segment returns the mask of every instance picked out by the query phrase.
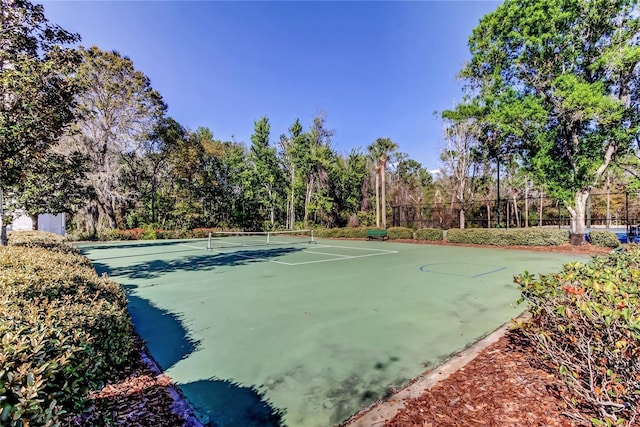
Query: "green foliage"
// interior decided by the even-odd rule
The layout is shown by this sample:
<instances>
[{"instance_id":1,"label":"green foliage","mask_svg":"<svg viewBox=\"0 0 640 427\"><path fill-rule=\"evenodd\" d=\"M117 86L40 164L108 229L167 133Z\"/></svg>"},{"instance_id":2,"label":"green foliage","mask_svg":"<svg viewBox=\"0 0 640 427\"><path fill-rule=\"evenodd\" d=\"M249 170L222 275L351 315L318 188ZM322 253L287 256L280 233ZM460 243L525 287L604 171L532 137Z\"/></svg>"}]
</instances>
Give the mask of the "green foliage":
<instances>
[{"instance_id":1,"label":"green foliage","mask_svg":"<svg viewBox=\"0 0 640 427\"><path fill-rule=\"evenodd\" d=\"M314 229L314 237L319 238L366 238L366 233L369 228L361 227L354 228L348 227L343 228L320 228Z\"/></svg>"},{"instance_id":2,"label":"green foliage","mask_svg":"<svg viewBox=\"0 0 640 427\"><path fill-rule=\"evenodd\" d=\"M568 230L549 229L535 229L529 228L526 229L451 229L446 232L446 241L453 243L481 244L488 245L506 245L529 246L558 246L569 242L569 234Z\"/></svg>"},{"instance_id":3,"label":"green foliage","mask_svg":"<svg viewBox=\"0 0 640 427\"><path fill-rule=\"evenodd\" d=\"M633 245L625 252L615 252L606 257L593 259L590 264L571 263L564 266L561 272L537 277L526 272L515 279L522 291L522 301L528 301L532 319L521 326L521 331L537 345L539 361L557 372L571 390L572 395L568 402L593 415L592 422L596 425L618 425L633 418L640 389L640 297L638 285L640 281L640 247Z\"/></svg>"},{"instance_id":4,"label":"green foliage","mask_svg":"<svg viewBox=\"0 0 640 427\"><path fill-rule=\"evenodd\" d=\"M74 118L74 97L79 89L70 77L80 62L77 52L60 46L78 41L80 37L50 23L45 17L43 5L35 5L28 1L11 1L1 0L0 5L0 14L3 18L0 34L0 62L3 66L0 75L1 100L0 107L0 162L3 166L0 172L0 190L25 180L23 172L36 160L46 158L50 145L55 142Z\"/></svg>"},{"instance_id":5,"label":"green foliage","mask_svg":"<svg viewBox=\"0 0 640 427\"><path fill-rule=\"evenodd\" d=\"M598 230L589 232L589 239L591 244L597 246L601 246L605 247L616 248L620 246L620 243L615 233L608 231L599 231Z\"/></svg>"},{"instance_id":6,"label":"green foliage","mask_svg":"<svg viewBox=\"0 0 640 427\"><path fill-rule=\"evenodd\" d=\"M432 229L427 228L423 229L415 230L414 237L416 240L437 241L444 240L444 235L442 230L438 229Z\"/></svg>"},{"instance_id":7,"label":"green foliage","mask_svg":"<svg viewBox=\"0 0 640 427\"><path fill-rule=\"evenodd\" d=\"M462 76L469 79L472 93L477 95L474 101L481 108L477 115L483 124L483 139L495 154L521 156L522 162L532 173L538 183L545 184L545 191L572 209L572 226L579 235L585 231L584 211L587 193L592 186L598 185L614 157L628 151L637 137L639 120L636 103L630 100L639 94L636 79L640 48L637 36L640 25L640 8L637 0L601 1L579 0L507 0L493 12L485 16L474 30L469 42L472 58L462 72Z\"/></svg>"},{"instance_id":8,"label":"green foliage","mask_svg":"<svg viewBox=\"0 0 640 427\"><path fill-rule=\"evenodd\" d=\"M390 240L399 239L414 239L414 233L412 229L403 227L391 227L387 229L387 235Z\"/></svg>"},{"instance_id":9,"label":"green foliage","mask_svg":"<svg viewBox=\"0 0 640 427\"><path fill-rule=\"evenodd\" d=\"M112 241L125 240L145 240L168 239L199 238L207 238L209 233L223 231L234 231L232 230L223 230L220 228L198 228L191 230L171 230L151 228L135 228L124 230L118 229L108 230L100 235L101 240Z\"/></svg>"},{"instance_id":10,"label":"green foliage","mask_svg":"<svg viewBox=\"0 0 640 427\"><path fill-rule=\"evenodd\" d=\"M64 422L66 413L82 409L87 392L98 387L126 361L132 349L132 325L126 310L126 301L120 286L104 278L98 277L86 258L72 253L63 253L36 247L8 246L0 250L0 319L0 388L0 424L8 426L43 425L59 425Z\"/></svg>"},{"instance_id":11,"label":"green foliage","mask_svg":"<svg viewBox=\"0 0 640 427\"><path fill-rule=\"evenodd\" d=\"M37 247L63 253L78 253L78 251L69 243L65 237L54 233L38 231L16 231L8 233L8 245L33 248Z\"/></svg>"}]
</instances>

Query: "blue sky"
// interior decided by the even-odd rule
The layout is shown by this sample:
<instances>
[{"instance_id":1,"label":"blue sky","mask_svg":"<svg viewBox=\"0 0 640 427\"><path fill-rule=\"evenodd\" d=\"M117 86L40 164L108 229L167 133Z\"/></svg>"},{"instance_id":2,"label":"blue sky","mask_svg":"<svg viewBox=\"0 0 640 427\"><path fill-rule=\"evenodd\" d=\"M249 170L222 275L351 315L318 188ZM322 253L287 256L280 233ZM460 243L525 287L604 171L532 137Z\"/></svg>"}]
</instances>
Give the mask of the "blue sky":
<instances>
[{"instance_id":1,"label":"blue sky","mask_svg":"<svg viewBox=\"0 0 640 427\"><path fill-rule=\"evenodd\" d=\"M53 22L81 35L83 46L95 45L104 50L116 50L132 59L137 69L145 73L169 106L169 114L187 128L210 127L216 138L249 143L254 121L266 115L271 121L271 140L275 143L298 117L308 129L314 116L322 112L327 114L327 127L334 130L333 147L345 155L353 148L364 149L378 137L390 137L406 153L430 170L439 167L439 151L442 144L442 124L433 112L451 108L462 96L462 86L455 76L469 57L467 39L482 16L494 10L499 3L492 1L427 1L417 2L375 1L277 2L169 1L43 1L46 16Z\"/></svg>"}]
</instances>

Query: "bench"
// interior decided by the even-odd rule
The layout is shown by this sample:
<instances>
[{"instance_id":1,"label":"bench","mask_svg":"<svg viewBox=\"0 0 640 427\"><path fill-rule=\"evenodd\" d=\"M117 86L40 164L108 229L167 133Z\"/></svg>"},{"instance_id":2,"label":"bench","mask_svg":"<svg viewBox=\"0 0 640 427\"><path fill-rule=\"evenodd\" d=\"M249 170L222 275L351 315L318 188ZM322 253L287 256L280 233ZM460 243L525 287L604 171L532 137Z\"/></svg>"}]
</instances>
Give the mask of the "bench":
<instances>
[{"instance_id":1,"label":"bench","mask_svg":"<svg viewBox=\"0 0 640 427\"><path fill-rule=\"evenodd\" d=\"M375 229L368 229L367 232L367 236L368 240L377 239L384 241L386 239L388 240L387 230Z\"/></svg>"}]
</instances>

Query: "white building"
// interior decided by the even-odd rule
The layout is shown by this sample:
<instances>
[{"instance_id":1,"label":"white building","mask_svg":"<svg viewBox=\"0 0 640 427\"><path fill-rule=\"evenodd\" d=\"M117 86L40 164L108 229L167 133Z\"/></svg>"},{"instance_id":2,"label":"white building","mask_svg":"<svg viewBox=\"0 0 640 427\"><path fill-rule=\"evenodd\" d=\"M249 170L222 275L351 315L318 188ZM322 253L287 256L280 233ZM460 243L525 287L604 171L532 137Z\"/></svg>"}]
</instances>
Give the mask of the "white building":
<instances>
[{"instance_id":1,"label":"white building","mask_svg":"<svg viewBox=\"0 0 640 427\"><path fill-rule=\"evenodd\" d=\"M65 213L55 215L51 214L40 214L38 217L38 227L39 231L45 231L54 233L65 236L66 231L65 222L66 220ZM12 223L7 226L7 231L28 231L33 230L33 222L29 216L20 211L17 211Z\"/></svg>"}]
</instances>

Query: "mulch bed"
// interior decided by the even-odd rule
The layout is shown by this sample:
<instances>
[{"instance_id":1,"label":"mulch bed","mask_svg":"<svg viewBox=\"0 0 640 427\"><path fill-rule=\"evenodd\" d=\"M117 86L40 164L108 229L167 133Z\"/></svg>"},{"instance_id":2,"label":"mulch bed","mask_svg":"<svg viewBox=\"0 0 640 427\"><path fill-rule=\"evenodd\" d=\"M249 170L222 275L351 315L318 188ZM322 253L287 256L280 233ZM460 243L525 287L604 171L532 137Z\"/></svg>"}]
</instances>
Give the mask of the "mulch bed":
<instances>
[{"instance_id":1,"label":"mulch bed","mask_svg":"<svg viewBox=\"0 0 640 427\"><path fill-rule=\"evenodd\" d=\"M510 426L585 426L590 424L573 419L566 415L568 408L562 397L566 391L562 383L552 374L532 365L530 357L534 349L521 339L514 338L515 334L510 333L488 348L467 365L423 394L420 398L407 401L407 407L386 423L386 427ZM83 414L75 417L71 425L84 427L103 425L136 427L161 426L173 427L194 424L194 417L180 405L180 395L167 377L160 373L144 359L144 344L139 339L135 353L128 366L111 382L89 396L90 409ZM599 248L587 244L582 246L565 245L550 247L507 247L504 249L601 255L611 252L609 248ZM411 240L407 243L417 243L443 245L449 243L441 242L422 242ZM456 245L477 247L480 245Z\"/></svg>"},{"instance_id":2,"label":"mulch bed","mask_svg":"<svg viewBox=\"0 0 640 427\"><path fill-rule=\"evenodd\" d=\"M129 362L120 373L101 389L90 393L88 397L89 409L84 413L75 417L70 424L74 426L91 427L99 426L146 427L164 426L171 427L194 425L194 417L189 411L185 412L184 402L180 401L180 396L168 377L159 372L154 362L146 358L143 340L137 339L135 345L135 349Z\"/></svg>"},{"instance_id":3,"label":"mulch bed","mask_svg":"<svg viewBox=\"0 0 640 427\"><path fill-rule=\"evenodd\" d=\"M421 397L406 401L406 407L384 425L390 427L511 426L589 426L590 423L577 420L569 415L570 411L562 396L568 394L565 386L555 375L535 366L532 357L534 349L516 333L509 332L506 336L484 350L471 362L429 390L425 391Z\"/></svg>"}]
</instances>

